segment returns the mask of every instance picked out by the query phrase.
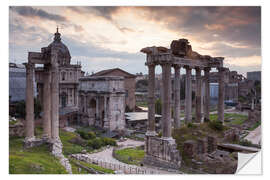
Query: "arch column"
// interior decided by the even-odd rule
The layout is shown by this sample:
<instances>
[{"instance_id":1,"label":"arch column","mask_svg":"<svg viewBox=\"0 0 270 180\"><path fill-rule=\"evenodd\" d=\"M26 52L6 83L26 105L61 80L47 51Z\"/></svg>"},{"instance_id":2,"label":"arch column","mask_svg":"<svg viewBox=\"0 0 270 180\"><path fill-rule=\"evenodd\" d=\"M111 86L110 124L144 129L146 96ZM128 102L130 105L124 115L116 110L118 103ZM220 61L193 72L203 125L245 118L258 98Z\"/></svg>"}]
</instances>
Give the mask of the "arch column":
<instances>
[{"instance_id":1,"label":"arch column","mask_svg":"<svg viewBox=\"0 0 270 180\"><path fill-rule=\"evenodd\" d=\"M209 77L211 68L209 67L205 68L204 68L205 84L205 97L204 112L204 118L205 120L209 120L210 104L210 82Z\"/></svg>"},{"instance_id":2,"label":"arch column","mask_svg":"<svg viewBox=\"0 0 270 180\"><path fill-rule=\"evenodd\" d=\"M183 67L186 69L186 73L185 90L185 122L187 123L192 122L192 95L191 78L191 67L187 66Z\"/></svg>"},{"instance_id":3,"label":"arch column","mask_svg":"<svg viewBox=\"0 0 270 180\"><path fill-rule=\"evenodd\" d=\"M174 85L174 126L175 128L179 128L180 126L180 104L181 106L180 99L180 67L181 69L180 65L176 65L174 66L175 72L175 76L174 80L175 78Z\"/></svg>"},{"instance_id":4,"label":"arch column","mask_svg":"<svg viewBox=\"0 0 270 180\"><path fill-rule=\"evenodd\" d=\"M149 64L148 67L148 127L146 135L154 136L156 135L155 128L155 64Z\"/></svg>"},{"instance_id":5,"label":"arch column","mask_svg":"<svg viewBox=\"0 0 270 180\"><path fill-rule=\"evenodd\" d=\"M57 51L52 51L52 55L51 53L52 59L51 76L52 76L51 81L51 116L52 124L51 122L52 128L51 126L52 132L52 139L54 142L58 141L56 142L60 141L59 136L59 78L60 80L59 75L58 58Z\"/></svg>"},{"instance_id":6,"label":"arch column","mask_svg":"<svg viewBox=\"0 0 270 180\"><path fill-rule=\"evenodd\" d=\"M194 68L196 69L196 122L199 123L201 122L201 116L202 118L201 109L201 96L202 90L201 75L201 69L198 67Z\"/></svg>"},{"instance_id":7,"label":"arch column","mask_svg":"<svg viewBox=\"0 0 270 180\"><path fill-rule=\"evenodd\" d=\"M170 106L171 98L171 64L167 63L166 64L162 64L162 79L164 88L163 89L163 98L162 107L163 111L162 120L163 124L162 129L162 137L166 139L172 139L171 134L171 104Z\"/></svg>"},{"instance_id":8,"label":"arch column","mask_svg":"<svg viewBox=\"0 0 270 180\"><path fill-rule=\"evenodd\" d=\"M43 85L44 83L43 89L44 87L43 94L43 130L43 138L46 139L50 139L51 137L51 101L51 81L51 77L50 66L49 68L47 64L45 67L44 65L44 78Z\"/></svg>"},{"instance_id":9,"label":"arch column","mask_svg":"<svg viewBox=\"0 0 270 180\"><path fill-rule=\"evenodd\" d=\"M224 106L225 90L225 81L224 83L225 77L224 79L226 68L220 67L219 69L218 67L219 75L219 91L218 96L219 94L218 101L218 121L222 122L223 124L224 122Z\"/></svg>"},{"instance_id":10,"label":"arch column","mask_svg":"<svg viewBox=\"0 0 270 180\"><path fill-rule=\"evenodd\" d=\"M26 71L26 128L25 137L25 141L30 141L35 139L34 130L34 83L33 79L34 75L34 64L30 63L25 63Z\"/></svg>"}]
</instances>

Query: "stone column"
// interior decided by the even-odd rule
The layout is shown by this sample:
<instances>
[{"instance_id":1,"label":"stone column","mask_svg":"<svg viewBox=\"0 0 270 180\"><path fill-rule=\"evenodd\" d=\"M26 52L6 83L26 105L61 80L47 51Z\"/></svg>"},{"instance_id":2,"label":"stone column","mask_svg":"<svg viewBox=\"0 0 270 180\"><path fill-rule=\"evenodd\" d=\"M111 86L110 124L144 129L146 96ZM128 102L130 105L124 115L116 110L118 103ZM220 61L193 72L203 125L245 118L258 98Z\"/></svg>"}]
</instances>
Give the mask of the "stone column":
<instances>
[{"instance_id":1,"label":"stone column","mask_svg":"<svg viewBox=\"0 0 270 180\"><path fill-rule=\"evenodd\" d=\"M175 128L179 128L180 126L180 104L181 106L180 99L180 67L181 66L177 65L175 67L174 65L175 72L174 93L174 126Z\"/></svg>"},{"instance_id":2,"label":"stone column","mask_svg":"<svg viewBox=\"0 0 270 180\"><path fill-rule=\"evenodd\" d=\"M52 128L51 126L52 132L52 138L53 142L55 142L60 140L59 137L59 76L58 57L58 53L54 51L53 51L51 55L52 55L52 59L51 76L51 112Z\"/></svg>"},{"instance_id":3,"label":"stone column","mask_svg":"<svg viewBox=\"0 0 270 180\"><path fill-rule=\"evenodd\" d=\"M51 79L51 73L49 69L51 67L44 66L44 71L43 89L44 87L43 92L43 138L46 139L50 139L51 137L51 87L50 83Z\"/></svg>"},{"instance_id":4,"label":"stone column","mask_svg":"<svg viewBox=\"0 0 270 180\"><path fill-rule=\"evenodd\" d=\"M205 120L209 120L210 104L210 85L209 74L211 73L209 73L211 69L212 68L208 67L204 69L205 83L205 97L204 112L204 116Z\"/></svg>"},{"instance_id":5,"label":"stone column","mask_svg":"<svg viewBox=\"0 0 270 180\"><path fill-rule=\"evenodd\" d=\"M34 64L30 63L25 63L26 71L26 122L25 141L30 141L35 139L34 132L34 80L33 82L34 74Z\"/></svg>"},{"instance_id":6,"label":"stone column","mask_svg":"<svg viewBox=\"0 0 270 180\"><path fill-rule=\"evenodd\" d=\"M219 69L218 67L219 75L219 91L218 96L219 94L218 101L218 121L222 121L220 122L224 123L224 105L225 89L225 82L224 84L225 76L224 78L225 74L225 71L226 69L222 67L220 67Z\"/></svg>"},{"instance_id":7,"label":"stone column","mask_svg":"<svg viewBox=\"0 0 270 180\"><path fill-rule=\"evenodd\" d=\"M155 66L154 64L150 64L149 66L148 64L148 126L147 133L145 134L154 136L156 135L155 128Z\"/></svg>"},{"instance_id":8,"label":"stone column","mask_svg":"<svg viewBox=\"0 0 270 180\"><path fill-rule=\"evenodd\" d=\"M163 124L162 128L163 132L162 134L163 138L170 139L171 139L171 108L170 104L171 98L171 64L163 64L162 67L162 79L164 88L163 89L163 100L162 105L163 113L162 120Z\"/></svg>"},{"instance_id":9,"label":"stone column","mask_svg":"<svg viewBox=\"0 0 270 180\"><path fill-rule=\"evenodd\" d=\"M201 69L197 67L196 69L195 67L196 71L196 122L199 123L201 122L201 96L202 89L201 76Z\"/></svg>"},{"instance_id":10,"label":"stone column","mask_svg":"<svg viewBox=\"0 0 270 180\"><path fill-rule=\"evenodd\" d=\"M192 86L191 73L191 68L189 66L185 66L186 72L185 90L185 121L186 123L191 122L192 122L192 88L191 84Z\"/></svg>"},{"instance_id":11,"label":"stone column","mask_svg":"<svg viewBox=\"0 0 270 180\"><path fill-rule=\"evenodd\" d=\"M104 128L109 128L107 122L108 118L107 117L107 96L104 96Z\"/></svg>"}]
</instances>

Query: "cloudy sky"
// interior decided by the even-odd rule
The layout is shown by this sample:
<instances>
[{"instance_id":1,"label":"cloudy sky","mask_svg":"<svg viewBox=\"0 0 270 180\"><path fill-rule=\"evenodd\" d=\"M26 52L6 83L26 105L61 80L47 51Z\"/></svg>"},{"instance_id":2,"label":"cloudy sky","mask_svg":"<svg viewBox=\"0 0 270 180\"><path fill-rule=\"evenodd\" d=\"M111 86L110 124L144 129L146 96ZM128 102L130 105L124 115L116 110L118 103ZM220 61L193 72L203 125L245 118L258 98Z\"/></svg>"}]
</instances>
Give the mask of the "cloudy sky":
<instances>
[{"instance_id":1,"label":"cloudy sky","mask_svg":"<svg viewBox=\"0 0 270 180\"><path fill-rule=\"evenodd\" d=\"M72 58L72 63L82 62L83 70L90 73L109 68L119 67L131 73L141 72L146 73L147 69L144 64L145 62L145 55L139 52L143 47L155 45L169 47L171 41L175 39L186 38L190 41L193 50L205 55L217 56L221 56L225 57L224 65L232 70L236 70L245 76L247 71L261 70L261 11L260 7L77 7L31 7L27 6L21 7L18 6L9 8L9 61L18 63L27 62L27 51L40 51L40 48L48 45L51 41L58 25L62 40L69 48Z\"/></svg>"}]
</instances>

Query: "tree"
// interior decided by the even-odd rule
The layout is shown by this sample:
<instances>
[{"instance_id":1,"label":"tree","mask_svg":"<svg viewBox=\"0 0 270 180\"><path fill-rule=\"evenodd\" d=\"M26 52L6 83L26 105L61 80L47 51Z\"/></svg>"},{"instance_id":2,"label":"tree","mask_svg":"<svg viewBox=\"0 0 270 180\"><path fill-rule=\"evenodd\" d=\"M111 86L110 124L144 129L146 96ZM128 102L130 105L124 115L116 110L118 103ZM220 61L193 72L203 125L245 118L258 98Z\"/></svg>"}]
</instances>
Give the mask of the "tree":
<instances>
[{"instance_id":1,"label":"tree","mask_svg":"<svg viewBox=\"0 0 270 180\"><path fill-rule=\"evenodd\" d=\"M23 101L18 101L15 105L15 112L14 116L17 117L21 118L25 118L26 114L26 109L25 100L21 100ZM35 118L41 117L40 116L40 114L42 110L42 107L40 102L36 97L34 100L34 112Z\"/></svg>"}]
</instances>

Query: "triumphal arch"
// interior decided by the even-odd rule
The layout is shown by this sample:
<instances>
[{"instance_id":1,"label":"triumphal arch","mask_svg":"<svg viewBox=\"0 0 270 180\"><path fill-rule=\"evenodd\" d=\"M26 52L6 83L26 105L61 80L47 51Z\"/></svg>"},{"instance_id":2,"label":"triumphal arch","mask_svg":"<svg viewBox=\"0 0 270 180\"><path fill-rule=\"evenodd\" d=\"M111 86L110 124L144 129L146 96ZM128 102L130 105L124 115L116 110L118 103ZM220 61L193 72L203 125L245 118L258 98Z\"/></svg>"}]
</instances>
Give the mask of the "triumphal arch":
<instances>
[{"instance_id":1,"label":"triumphal arch","mask_svg":"<svg viewBox=\"0 0 270 180\"><path fill-rule=\"evenodd\" d=\"M225 72L229 69L223 67L223 57L213 57L206 55L202 55L192 50L192 47L187 39L180 39L171 41L170 49L163 47L156 47L156 46L144 48L140 51L147 54L145 66L148 66L148 76L149 80L148 91L148 126L146 134L146 145L145 147L146 155L144 159L144 163L168 168L174 168L178 169L181 165L181 158L178 150L177 150L175 141L172 137L172 127L177 128L181 127L180 118L180 69L183 68L186 70L185 99L185 123L192 122L192 102L191 73L192 69L196 69L196 105L195 122L199 123L209 118L210 91L209 84L209 73L212 68L216 68L219 73L219 85L218 120L222 122L224 121L224 79ZM162 67L162 77L163 89L161 97L162 97L162 137L158 137L155 128L155 67L159 65ZM171 69L174 68L174 98L172 103L171 89ZM202 71L204 71L205 87L204 93L205 98L204 107L202 108L202 89ZM171 104L174 103L173 116L173 122L171 115ZM202 109L204 112L204 117L202 117Z\"/></svg>"}]
</instances>

